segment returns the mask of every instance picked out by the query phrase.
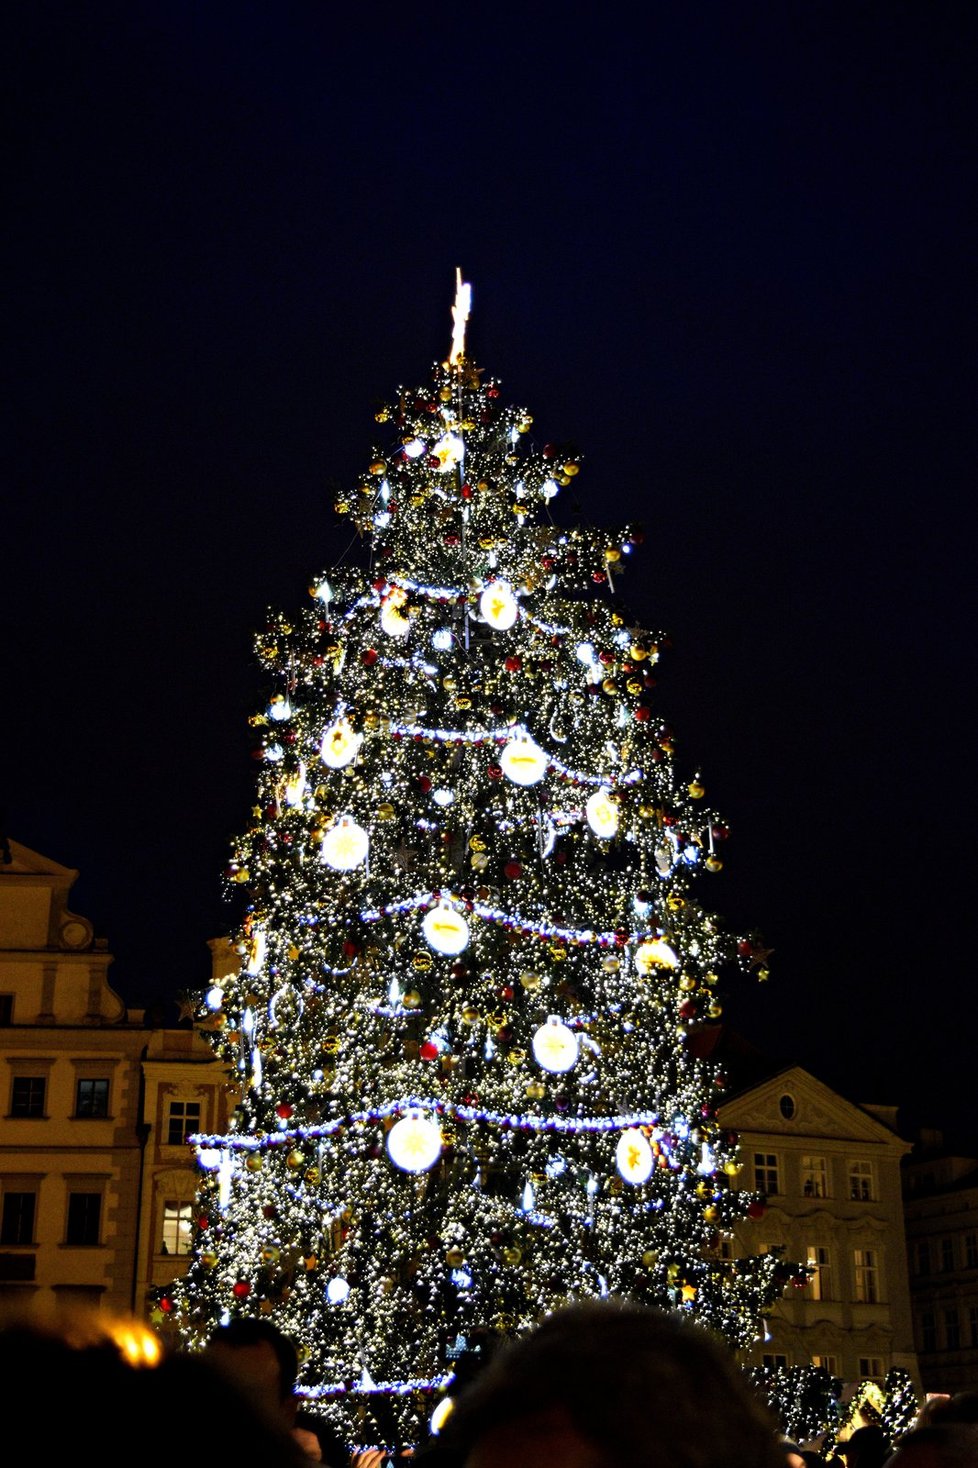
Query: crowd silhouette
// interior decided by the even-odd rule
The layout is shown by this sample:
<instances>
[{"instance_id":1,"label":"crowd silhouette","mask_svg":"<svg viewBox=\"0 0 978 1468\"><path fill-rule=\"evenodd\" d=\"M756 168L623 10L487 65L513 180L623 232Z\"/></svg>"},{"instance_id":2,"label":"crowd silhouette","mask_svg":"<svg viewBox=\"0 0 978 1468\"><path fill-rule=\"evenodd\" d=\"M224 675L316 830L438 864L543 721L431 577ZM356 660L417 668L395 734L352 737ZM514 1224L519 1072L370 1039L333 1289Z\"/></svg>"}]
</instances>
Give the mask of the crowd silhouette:
<instances>
[{"instance_id":1,"label":"crowd silhouette","mask_svg":"<svg viewBox=\"0 0 978 1468\"><path fill-rule=\"evenodd\" d=\"M978 1391L928 1400L909 1433L891 1444L878 1424L859 1425L824 1455L818 1443L799 1445L785 1440L729 1352L701 1327L683 1318L612 1299L571 1305L547 1317L531 1334L499 1350L454 1400L440 1432L421 1443L350 1446L309 1406L297 1388L299 1356L296 1345L265 1318L240 1319L216 1330L200 1353L166 1350L142 1322L112 1320L97 1314L63 1315L45 1323L29 1318L9 1318L0 1327L0 1377L5 1385L7 1435L31 1442L45 1460L95 1452L103 1468L138 1462L145 1468L171 1468L175 1445L190 1427L195 1452L235 1463L298 1468L395 1468L396 1461L412 1459L422 1468L597 1468L802 1468L819 1462L837 1468L978 1468Z\"/></svg>"}]
</instances>

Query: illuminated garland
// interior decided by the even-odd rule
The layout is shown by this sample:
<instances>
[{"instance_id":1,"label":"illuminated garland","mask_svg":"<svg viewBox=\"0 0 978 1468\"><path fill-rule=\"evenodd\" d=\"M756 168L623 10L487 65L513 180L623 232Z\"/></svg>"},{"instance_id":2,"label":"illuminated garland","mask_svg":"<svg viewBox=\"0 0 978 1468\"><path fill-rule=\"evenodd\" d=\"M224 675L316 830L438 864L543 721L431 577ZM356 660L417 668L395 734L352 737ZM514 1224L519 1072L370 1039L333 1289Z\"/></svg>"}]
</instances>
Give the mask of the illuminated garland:
<instances>
[{"instance_id":1,"label":"illuminated garland","mask_svg":"<svg viewBox=\"0 0 978 1468\"><path fill-rule=\"evenodd\" d=\"M501 1113L450 1102L442 1098L409 1097L315 1126L287 1128L265 1135L196 1135L188 1139L198 1150L256 1151L299 1141L319 1141L334 1136L341 1131L362 1125L373 1125L406 1111L420 1109L466 1122L537 1134L551 1133L568 1135L605 1134L633 1127L659 1127L660 1119L656 1113L637 1112L616 1116L577 1118L548 1117Z\"/></svg>"}]
</instances>

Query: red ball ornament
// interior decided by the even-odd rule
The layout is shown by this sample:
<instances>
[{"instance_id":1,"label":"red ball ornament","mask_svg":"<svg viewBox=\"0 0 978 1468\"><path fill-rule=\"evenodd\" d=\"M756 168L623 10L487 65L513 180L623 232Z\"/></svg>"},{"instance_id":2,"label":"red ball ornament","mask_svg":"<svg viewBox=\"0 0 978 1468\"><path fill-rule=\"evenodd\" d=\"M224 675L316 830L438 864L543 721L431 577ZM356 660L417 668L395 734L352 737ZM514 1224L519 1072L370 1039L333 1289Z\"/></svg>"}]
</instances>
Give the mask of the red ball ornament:
<instances>
[{"instance_id":1,"label":"red ball ornament","mask_svg":"<svg viewBox=\"0 0 978 1468\"><path fill-rule=\"evenodd\" d=\"M344 940L343 949L344 956L350 958L356 957L360 950L359 944L351 939Z\"/></svg>"},{"instance_id":2,"label":"red ball ornament","mask_svg":"<svg viewBox=\"0 0 978 1468\"><path fill-rule=\"evenodd\" d=\"M686 999L680 1004L678 1012L681 1018L686 1019L691 1019L697 1014L697 1007L694 1001L690 999Z\"/></svg>"},{"instance_id":3,"label":"red ball ornament","mask_svg":"<svg viewBox=\"0 0 978 1468\"><path fill-rule=\"evenodd\" d=\"M503 770L498 764L489 764L487 771L488 777L493 780L498 780L502 778Z\"/></svg>"},{"instance_id":4,"label":"red ball ornament","mask_svg":"<svg viewBox=\"0 0 978 1468\"><path fill-rule=\"evenodd\" d=\"M433 1042L429 1040L422 1043L419 1049L420 1058L426 1061L433 1061L437 1059L440 1053L437 1045Z\"/></svg>"},{"instance_id":5,"label":"red ball ornament","mask_svg":"<svg viewBox=\"0 0 978 1468\"><path fill-rule=\"evenodd\" d=\"M251 1292L251 1285L248 1281L238 1280L233 1287L232 1292L236 1299L241 1300L247 1299Z\"/></svg>"},{"instance_id":6,"label":"red ball ornament","mask_svg":"<svg viewBox=\"0 0 978 1468\"><path fill-rule=\"evenodd\" d=\"M600 571L596 571L592 573L592 582L599 584L603 583L607 580L605 573Z\"/></svg>"},{"instance_id":7,"label":"red ball ornament","mask_svg":"<svg viewBox=\"0 0 978 1468\"><path fill-rule=\"evenodd\" d=\"M171 1298L166 1296L162 1296L159 1301L159 1307L163 1313L170 1313L173 1309L173 1302Z\"/></svg>"},{"instance_id":8,"label":"red ball ornament","mask_svg":"<svg viewBox=\"0 0 978 1468\"><path fill-rule=\"evenodd\" d=\"M504 874L507 879L512 880L518 879L522 874L522 864L515 859L511 859L504 865Z\"/></svg>"},{"instance_id":9,"label":"red ball ornament","mask_svg":"<svg viewBox=\"0 0 978 1468\"><path fill-rule=\"evenodd\" d=\"M641 704L635 707L634 714L635 718L640 722L647 722L651 716L651 709L647 706Z\"/></svg>"},{"instance_id":10,"label":"red ball ornament","mask_svg":"<svg viewBox=\"0 0 978 1468\"><path fill-rule=\"evenodd\" d=\"M283 1102L276 1105L276 1114L280 1119L287 1120L293 1115L294 1109L292 1105L288 1103Z\"/></svg>"},{"instance_id":11,"label":"red ball ornament","mask_svg":"<svg viewBox=\"0 0 978 1468\"><path fill-rule=\"evenodd\" d=\"M423 775L418 778L418 785L423 793L428 793L432 787L432 779L426 775Z\"/></svg>"},{"instance_id":12,"label":"red ball ornament","mask_svg":"<svg viewBox=\"0 0 978 1468\"><path fill-rule=\"evenodd\" d=\"M361 661L364 666L371 666L375 664L379 655L376 649L370 648L361 653Z\"/></svg>"},{"instance_id":13,"label":"red ball ornament","mask_svg":"<svg viewBox=\"0 0 978 1468\"><path fill-rule=\"evenodd\" d=\"M747 1210L747 1215L752 1219L757 1220L763 1217L766 1211L764 1205L757 1201L749 1203Z\"/></svg>"},{"instance_id":14,"label":"red ball ornament","mask_svg":"<svg viewBox=\"0 0 978 1468\"><path fill-rule=\"evenodd\" d=\"M522 659L518 656L513 655L506 658L504 664L505 670L509 672L518 672L522 667Z\"/></svg>"},{"instance_id":15,"label":"red ball ornament","mask_svg":"<svg viewBox=\"0 0 978 1468\"><path fill-rule=\"evenodd\" d=\"M205 1214L199 1215L197 1220L198 1228L203 1231L209 1229L209 1217Z\"/></svg>"},{"instance_id":16,"label":"red ball ornament","mask_svg":"<svg viewBox=\"0 0 978 1468\"><path fill-rule=\"evenodd\" d=\"M464 499L470 499L474 493L471 484L466 483L461 486L461 494Z\"/></svg>"}]
</instances>

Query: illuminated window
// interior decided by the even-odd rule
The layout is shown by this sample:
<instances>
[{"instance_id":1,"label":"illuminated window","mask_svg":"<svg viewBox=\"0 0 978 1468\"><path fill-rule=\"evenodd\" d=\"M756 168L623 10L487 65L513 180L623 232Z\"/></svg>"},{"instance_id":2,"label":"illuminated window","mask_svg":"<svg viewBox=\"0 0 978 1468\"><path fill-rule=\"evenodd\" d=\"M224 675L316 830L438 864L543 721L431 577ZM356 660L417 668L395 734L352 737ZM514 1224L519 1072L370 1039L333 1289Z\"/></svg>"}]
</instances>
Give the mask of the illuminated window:
<instances>
[{"instance_id":1,"label":"illuminated window","mask_svg":"<svg viewBox=\"0 0 978 1468\"><path fill-rule=\"evenodd\" d=\"M100 1243L101 1194L96 1192L70 1192L68 1198L68 1210L65 1240L65 1244L82 1246L95 1245Z\"/></svg>"},{"instance_id":2,"label":"illuminated window","mask_svg":"<svg viewBox=\"0 0 978 1468\"><path fill-rule=\"evenodd\" d=\"M824 1157L804 1154L801 1158L801 1183L803 1195L807 1197L823 1198L828 1196L828 1186L827 1163Z\"/></svg>"},{"instance_id":3,"label":"illuminated window","mask_svg":"<svg viewBox=\"0 0 978 1468\"><path fill-rule=\"evenodd\" d=\"M879 1302L879 1260L878 1251L871 1249L858 1249L854 1250L855 1300L861 1303L875 1304Z\"/></svg>"},{"instance_id":4,"label":"illuminated window","mask_svg":"<svg viewBox=\"0 0 978 1468\"><path fill-rule=\"evenodd\" d=\"M833 1376L838 1376L838 1358L834 1355L812 1355L811 1360L812 1367L821 1368Z\"/></svg>"},{"instance_id":5,"label":"illuminated window","mask_svg":"<svg viewBox=\"0 0 978 1468\"><path fill-rule=\"evenodd\" d=\"M167 1145L178 1146L184 1144L189 1136L200 1130L200 1104L183 1101L171 1101L169 1105L167 1135Z\"/></svg>"},{"instance_id":6,"label":"illuminated window","mask_svg":"<svg viewBox=\"0 0 978 1468\"><path fill-rule=\"evenodd\" d=\"M776 1195L780 1193L779 1170L779 1164L778 1157L774 1154L754 1153L754 1186L755 1190L766 1195Z\"/></svg>"},{"instance_id":7,"label":"illuminated window","mask_svg":"<svg viewBox=\"0 0 978 1468\"><path fill-rule=\"evenodd\" d=\"M12 1117L44 1117L46 1087L46 1078L18 1076L13 1079L10 1113Z\"/></svg>"},{"instance_id":8,"label":"illuminated window","mask_svg":"<svg viewBox=\"0 0 978 1468\"><path fill-rule=\"evenodd\" d=\"M849 1176L850 1196L851 1200L864 1201L872 1200L875 1196L873 1165L870 1161L855 1161L849 1163Z\"/></svg>"},{"instance_id":9,"label":"illuminated window","mask_svg":"<svg viewBox=\"0 0 978 1468\"><path fill-rule=\"evenodd\" d=\"M829 1248L821 1246L807 1246L807 1264L814 1267L814 1272L811 1276L807 1287L808 1298L818 1301L831 1299L831 1262Z\"/></svg>"},{"instance_id":10,"label":"illuminated window","mask_svg":"<svg viewBox=\"0 0 978 1468\"><path fill-rule=\"evenodd\" d=\"M178 1200L166 1200L163 1207L160 1253L164 1254L185 1255L190 1252L192 1232L192 1203Z\"/></svg>"},{"instance_id":11,"label":"illuminated window","mask_svg":"<svg viewBox=\"0 0 978 1468\"><path fill-rule=\"evenodd\" d=\"M109 1083L107 1079L92 1079L85 1078L77 1080L75 1117L108 1117Z\"/></svg>"},{"instance_id":12,"label":"illuminated window","mask_svg":"<svg viewBox=\"0 0 978 1468\"><path fill-rule=\"evenodd\" d=\"M0 1245L25 1245L34 1243L34 1235L36 1204L36 1193L32 1191L7 1191L3 1192L2 1209L0 1216Z\"/></svg>"}]
</instances>

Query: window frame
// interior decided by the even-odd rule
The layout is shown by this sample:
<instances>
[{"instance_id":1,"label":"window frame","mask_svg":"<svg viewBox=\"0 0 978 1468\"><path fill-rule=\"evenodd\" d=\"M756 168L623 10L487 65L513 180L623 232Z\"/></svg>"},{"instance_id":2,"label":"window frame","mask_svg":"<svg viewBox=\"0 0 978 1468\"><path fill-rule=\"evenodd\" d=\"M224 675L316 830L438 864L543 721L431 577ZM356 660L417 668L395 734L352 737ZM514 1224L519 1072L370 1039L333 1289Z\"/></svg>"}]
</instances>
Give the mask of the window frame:
<instances>
[{"instance_id":1,"label":"window frame","mask_svg":"<svg viewBox=\"0 0 978 1468\"><path fill-rule=\"evenodd\" d=\"M851 1159L848 1164L849 1201L866 1202L875 1201L877 1197L875 1170L874 1163L868 1159Z\"/></svg>"},{"instance_id":2,"label":"window frame","mask_svg":"<svg viewBox=\"0 0 978 1468\"><path fill-rule=\"evenodd\" d=\"M75 1109L73 1114L76 1119L107 1119L110 1114L109 1106L111 1087L110 1078L103 1076L90 1076L82 1075L76 1077L75 1090ZM103 1101L104 1105L102 1109L83 1110L81 1103L82 1087L104 1087Z\"/></svg>"},{"instance_id":3,"label":"window frame","mask_svg":"<svg viewBox=\"0 0 978 1468\"><path fill-rule=\"evenodd\" d=\"M203 1105L200 1100L192 1101L185 1098L170 1098L167 1103L166 1120L166 1138L165 1145L173 1147L187 1147L187 1137L201 1130ZM182 1123L179 1137L174 1138L174 1123L178 1120ZM195 1118L191 1119L187 1114L188 1109L196 1112ZM183 1114L179 1119L174 1114L179 1107Z\"/></svg>"},{"instance_id":4,"label":"window frame","mask_svg":"<svg viewBox=\"0 0 978 1468\"><path fill-rule=\"evenodd\" d=\"M49 1077L47 1071L39 1075L17 1069L11 1076L10 1105L8 1114L11 1119L45 1119L47 1115L48 1085ZM18 1088L26 1086L30 1088L40 1087L40 1106L34 1104L35 1090L29 1090L22 1104L18 1104Z\"/></svg>"},{"instance_id":5,"label":"window frame","mask_svg":"<svg viewBox=\"0 0 978 1468\"><path fill-rule=\"evenodd\" d=\"M756 1151L753 1155L754 1191L762 1194L767 1197L781 1196L781 1185L782 1167L780 1154ZM775 1185L770 1187L770 1179L773 1175Z\"/></svg>"},{"instance_id":6,"label":"window frame","mask_svg":"<svg viewBox=\"0 0 978 1468\"><path fill-rule=\"evenodd\" d=\"M187 1258L192 1252L194 1198L167 1198L162 1201L158 1236L161 1240L161 1246L156 1253L162 1257ZM171 1247L167 1240L167 1232L168 1224L172 1226L175 1244L179 1245L181 1234L180 1224L185 1221L189 1225L185 1233L185 1248ZM175 1211L173 1218L168 1218L168 1212L171 1209Z\"/></svg>"},{"instance_id":7,"label":"window frame","mask_svg":"<svg viewBox=\"0 0 978 1468\"><path fill-rule=\"evenodd\" d=\"M822 1154L802 1154L800 1160L800 1178L802 1195L807 1198L823 1199L830 1197L828 1159ZM809 1192L809 1183L813 1185Z\"/></svg>"},{"instance_id":8,"label":"window frame","mask_svg":"<svg viewBox=\"0 0 978 1468\"><path fill-rule=\"evenodd\" d=\"M853 1249L853 1302L859 1304L876 1305L882 1303L881 1279L881 1252L877 1246L861 1246Z\"/></svg>"},{"instance_id":9,"label":"window frame","mask_svg":"<svg viewBox=\"0 0 978 1468\"><path fill-rule=\"evenodd\" d=\"M0 1246L7 1248L30 1247L36 1246L36 1235L38 1208L38 1187L5 1183L0 1198ZM30 1237L12 1236L24 1233L22 1218L17 1220L17 1227L13 1226L12 1210L8 1213L9 1201L15 1199L32 1199L30 1211L30 1225L26 1232Z\"/></svg>"},{"instance_id":10,"label":"window frame","mask_svg":"<svg viewBox=\"0 0 978 1468\"><path fill-rule=\"evenodd\" d=\"M832 1266L831 1249L826 1245L812 1244L806 1246L806 1260L809 1265L815 1265L815 1272L809 1277L806 1289L806 1298L813 1301L827 1301L832 1299Z\"/></svg>"},{"instance_id":11,"label":"window frame","mask_svg":"<svg viewBox=\"0 0 978 1468\"><path fill-rule=\"evenodd\" d=\"M74 1185L67 1190L64 1237L63 1242L66 1247L92 1248L101 1246L102 1240L104 1190ZM84 1199L97 1199L94 1233L97 1237L73 1237L73 1215L76 1211L75 1200ZM80 1228L75 1218L75 1233L91 1233L90 1227ZM84 1223L89 1224L90 1220L86 1218Z\"/></svg>"}]
</instances>

